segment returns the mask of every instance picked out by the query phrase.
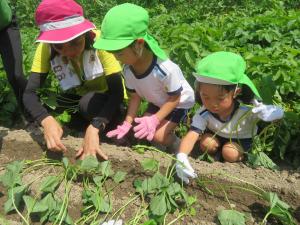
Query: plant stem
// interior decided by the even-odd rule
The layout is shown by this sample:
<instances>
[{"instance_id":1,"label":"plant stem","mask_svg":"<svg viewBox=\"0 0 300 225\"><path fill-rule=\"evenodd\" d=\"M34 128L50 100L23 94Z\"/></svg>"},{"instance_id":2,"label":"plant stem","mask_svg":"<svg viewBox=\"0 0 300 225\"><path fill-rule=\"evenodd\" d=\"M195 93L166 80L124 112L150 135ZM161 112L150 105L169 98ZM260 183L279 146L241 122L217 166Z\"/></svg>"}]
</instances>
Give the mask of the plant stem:
<instances>
[{"instance_id":1,"label":"plant stem","mask_svg":"<svg viewBox=\"0 0 300 225\"><path fill-rule=\"evenodd\" d=\"M22 219L26 224L27 225L31 225L29 223L24 217L21 213L17 208L15 204L14 194L13 187L12 188L12 202L13 206L15 209L17 213Z\"/></svg>"}]
</instances>

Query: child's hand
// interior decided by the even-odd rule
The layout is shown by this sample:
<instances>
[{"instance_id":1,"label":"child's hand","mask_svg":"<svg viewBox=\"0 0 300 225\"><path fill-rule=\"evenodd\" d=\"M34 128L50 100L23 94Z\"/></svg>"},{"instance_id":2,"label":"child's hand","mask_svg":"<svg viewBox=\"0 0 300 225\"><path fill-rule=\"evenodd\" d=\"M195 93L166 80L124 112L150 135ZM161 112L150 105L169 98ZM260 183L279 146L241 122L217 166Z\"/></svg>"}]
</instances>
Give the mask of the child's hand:
<instances>
[{"instance_id":1,"label":"child's hand","mask_svg":"<svg viewBox=\"0 0 300 225\"><path fill-rule=\"evenodd\" d=\"M176 157L178 161L176 163L176 168L177 176L187 184L189 183L189 178L196 178L197 176L197 175L194 170L191 166L188 159L188 155L185 153L178 153L176 156Z\"/></svg>"},{"instance_id":2,"label":"child's hand","mask_svg":"<svg viewBox=\"0 0 300 225\"><path fill-rule=\"evenodd\" d=\"M105 135L110 138L117 136L117 139L121 139L122 138L127 134L130 129L131 129L132 125L126 121L124 121L122 125L118 125L117 128L117 129L110 131Z\"/></svg>"},{"instance_id":3,"label":"child's hand","mask_svg":"<svg viewBox=\"0 0 300 225\"><path fill-rule=\"evenodd\" d=\"M142 139L146 137L148 141L151 141L153 139L157 126L161 123L155 114L151 116L146 116L139 118L135 118L134 122L139 123L139 124L133 128L135 133L134 136L137 138Z\"/></svg>"},{"instance_id":4,"label":"child's hand","mask_svg":"<svg viewBox=\"0 0 300 225\"><path fill-rule=\"evenodd\" d=\"M254 98L253 102L255 106L256 107L252 108L252 112L255 114L257 114L258 118L262 119L262 120L267 122L275 120L280 119L282 118L284 113L283 109L277 106L271 105L264 105L263 103L259 102L255 99Z\"/></svg>"}]
</instances>

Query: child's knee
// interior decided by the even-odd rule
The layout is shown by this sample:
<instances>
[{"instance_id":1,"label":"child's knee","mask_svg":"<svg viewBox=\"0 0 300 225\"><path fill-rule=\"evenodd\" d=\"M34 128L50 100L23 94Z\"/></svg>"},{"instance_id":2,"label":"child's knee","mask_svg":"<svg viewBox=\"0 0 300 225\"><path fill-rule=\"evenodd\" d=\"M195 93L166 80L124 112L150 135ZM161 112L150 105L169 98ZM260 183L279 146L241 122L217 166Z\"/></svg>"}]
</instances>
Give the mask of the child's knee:
<instances>
[{"instance_id":1,"label":"child's knee","mask_svg":"<svg viewBox=\"0 0 300 225\"><path fill-rule=\"evenodd\" d=\"M217 138L213 137L213 135L211 134L205 134L201 137L200 144L200 150L203 152L209 152L207 153L212 154L216 152L217 151L220 144Z\"/></svg>"},{"instance_id":2,"label":"child's knee","mask_svg":"<svg viewBox=\"0 0 300 225\"><path fill-rule=\"evenodd\" d=\"M229 162L237 162L242 160L243 158L243 151L241 146L234 142L228 142L224 144L222 148L222 155L224 159L224 161Z\"/></svg>"}]
</instances>

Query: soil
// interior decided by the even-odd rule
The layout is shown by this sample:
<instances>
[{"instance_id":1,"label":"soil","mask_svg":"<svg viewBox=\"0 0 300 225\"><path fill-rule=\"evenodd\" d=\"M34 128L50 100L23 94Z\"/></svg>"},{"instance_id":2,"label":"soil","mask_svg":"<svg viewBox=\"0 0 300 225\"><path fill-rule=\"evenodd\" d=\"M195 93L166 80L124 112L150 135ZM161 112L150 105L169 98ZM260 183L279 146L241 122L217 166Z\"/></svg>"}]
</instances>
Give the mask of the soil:
<instances>
[{"instance_id":1,"label":"soil","mask_svg":"<svg viewBox=\"0 0 300 225\"><path fill-rule=\"evenodd\" d=\"M262 220L266 212L266 203L251 193L234 188L228 187L234 185L244 185L239 179L254 184L267 191L275 192L294 209L294 215L300 225L300 171L294 170L287 168L277 171L273 171L262 168L253 169L248 167L242 163L222 163L216 162L212 164L197 160L191 159L191 163L193 167L197 172L200 180L213 182L206 186L215 193L212 196L194 181L189 185L185 187L186 191L191 195L195 196L198 199L194 205L196 212L196 216L186 216L174 224L201 224L206 225L218 224L217 219L217 212L222 209L229 209L231 207L247 215L247 224L259 224ZM109 156L114 171L120 170L127 172L126 180L116 187L113 191L112 199L113 209L118 209L134 196L135 190L133 186L133 181L138 178L144 179L150 174L143 171L140 165L140 161L144 159L153 157L160 161L162 168L166 168L171 162L169 158L158 153L147 151L143 154L139 154L128 147L123 147L106 143L102 143L100 148ZM39 159L45 155L50 158L59 159L62 155L47 151L43 138L42 132L38 129L34 129L29 131L21 130L11 130L4 128L0 128L0 174L4 173L5 165L10 162L16 160L30 159L31 160ZM80 208L82 208L81 195L83 189L80 181L73 184L70 194L69 213L74 220L80 218ZM23 182L27 182L34 181L31 187L32 194L37 194L40 180L43 176L58 173L57 168L51 167L31 171L23 177ZM82 138L70 136L66 136L62 140L68 150L65 154L71 162L75 162L75 155L82 142ZM4 187L0 186L0 225L3 217L7 222L7 224L21 224L21 220L15 212L8 215L4 214L3 206L7 198L6 192ZM141 203L139 198L127 207L121 217L125 221L133 218ZM63 196L64 191L62 185L57 191L57 195ZM221 187L226 188L227 196L230 201L230 207ZM267 224L280 224L275 219L271 219ZM106 183L107 188L111 187L112 183ZM170 220L176 218L171 216Z\"/></svg>"}]
</instances>

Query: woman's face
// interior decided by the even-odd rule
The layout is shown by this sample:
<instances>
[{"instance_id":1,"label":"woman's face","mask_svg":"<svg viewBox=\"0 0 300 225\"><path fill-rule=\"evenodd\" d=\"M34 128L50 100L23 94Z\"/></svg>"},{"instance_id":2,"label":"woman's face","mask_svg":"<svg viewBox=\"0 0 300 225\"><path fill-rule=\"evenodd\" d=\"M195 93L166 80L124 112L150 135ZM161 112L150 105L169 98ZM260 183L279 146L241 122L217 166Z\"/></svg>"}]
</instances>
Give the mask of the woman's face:
<instances>
[{"instance_id":1,"label":"woman's face","mask_svg":"<svg viewBox=\"0 0 300 225\"><path fill-rule=\"evenodd\" d=\"M199 93L203 104L210 112L215 113L219 115L221 114L225 114L232 109L232 107L234 99L234 91L228 91L218 85L211 84L201 83L199 89Z\"/></svg>"},{"instance_id":2,"label":"woman's face","mask_svg":"<svg viewBox=\"0 0 300 225\"><path fill-rule=\"evenodd\" d=\"M52 44L52 47L61 55L70 58L75 58L81 55L85 48L85 34L82 35L68 42L59 44Z\"/></svg>"}]
</instances>

